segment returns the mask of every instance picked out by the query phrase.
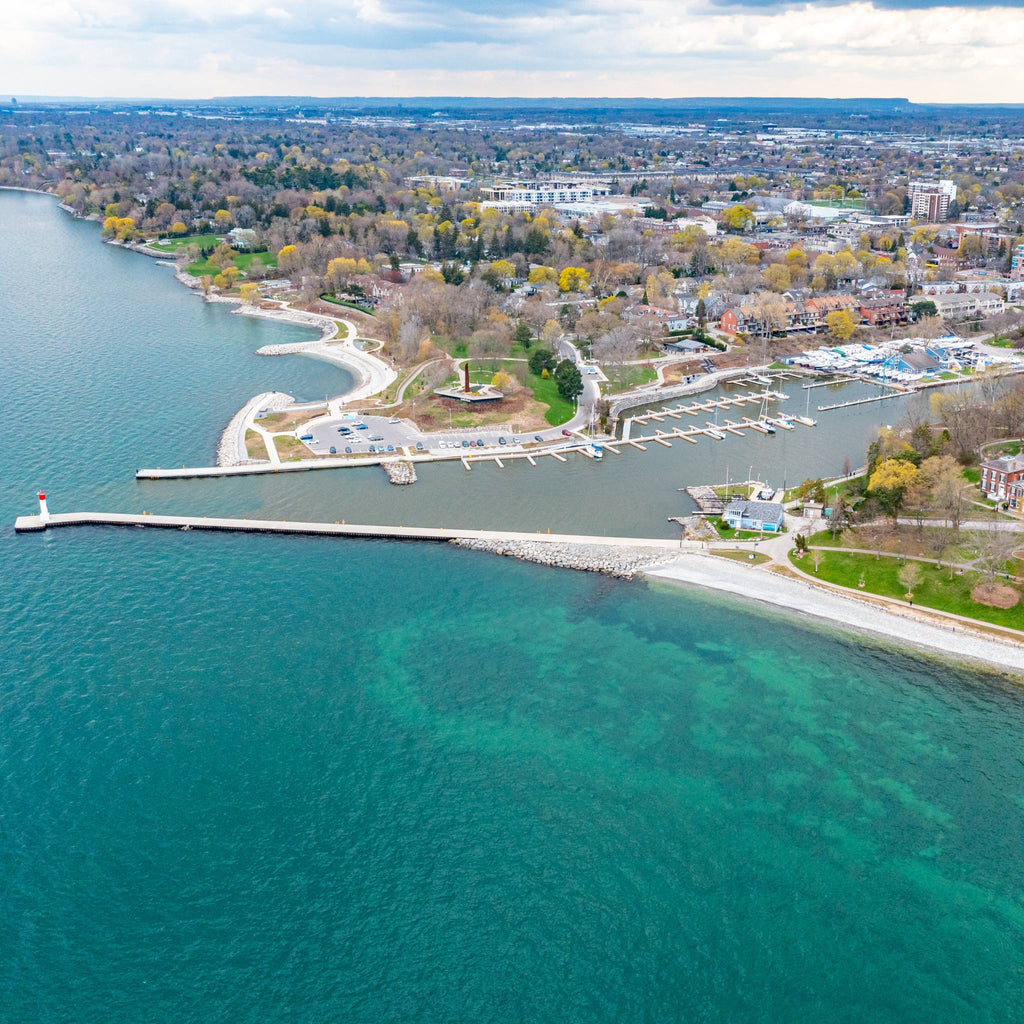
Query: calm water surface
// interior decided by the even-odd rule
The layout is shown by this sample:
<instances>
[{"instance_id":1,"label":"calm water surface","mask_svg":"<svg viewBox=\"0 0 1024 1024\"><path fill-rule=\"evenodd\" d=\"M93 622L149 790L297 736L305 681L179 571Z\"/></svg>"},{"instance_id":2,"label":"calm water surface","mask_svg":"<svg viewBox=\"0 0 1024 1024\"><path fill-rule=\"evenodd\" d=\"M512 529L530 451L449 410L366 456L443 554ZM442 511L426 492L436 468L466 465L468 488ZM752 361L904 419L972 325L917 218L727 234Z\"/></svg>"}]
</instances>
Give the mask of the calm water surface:
<instances>
[{"instance_id":1,"label":"calm water surface","mask_svg":"<svg viewBox=\"0 0 1024 1024\"><path fill-rule=\"evenodd\" d=\"M344 387L343 372L308 359L257 359L258 346L304 335L202 304L151 261L98 244L96 226L70 220L47 198L0 193L0 393L6 413L0 483L0 1022L553 1021L1020 1021L1023 1006L1024 700L1015 684L799 624L715 597L571 574L447 548L313 539L87 530L15 538L9 525L44 485L55 507L231 513L343 511L383 520L654 530L682 506L676 487L703 478L713 456L691 447L547 471L428 470L414 488L390 488L373 473L347 472L178 485L135 484L138 465L209 461L222 425L253 392L279 388L308 398ZM819 431L734 445L729 454L786 474L803 455L823 474L858 456L877 414L855 416Z\"/></svg>"}]
</instances>

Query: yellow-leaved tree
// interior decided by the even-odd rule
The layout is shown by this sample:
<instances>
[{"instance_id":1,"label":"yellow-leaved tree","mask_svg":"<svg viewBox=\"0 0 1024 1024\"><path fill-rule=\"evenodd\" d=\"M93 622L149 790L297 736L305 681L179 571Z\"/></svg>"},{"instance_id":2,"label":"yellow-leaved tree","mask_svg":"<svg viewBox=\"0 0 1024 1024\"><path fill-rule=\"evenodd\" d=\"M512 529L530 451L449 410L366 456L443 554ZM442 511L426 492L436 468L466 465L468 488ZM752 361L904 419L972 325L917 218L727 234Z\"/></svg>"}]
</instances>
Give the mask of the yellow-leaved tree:
<instances>
[{"instance_id":1,"label":"yellow-leaved tree","mask_svg":"<svg viewBox=\"0 0 1024 1024\"><path fill-rule=\"evenodd\" d=\"M837 310L827 314L825 320L826 324L833 336L839 340L846 341L853 335L856 326L849 312L845 310Z\"/></svg>"},{"instance_id":2,"label":"yellow-leaved tree","mask_svg":"<svg viewBox=\"0 0 1024 1024\"><path fill-rule=\"evenodd\" d=\"M565 267L560 273L558 282L560 291L565 293L585 290L589 283L589 274L584 268L578 267Z\"/></svg>"},{"instance_id":3,"label":"yellow-leaved tree","mask_svg":"<svg viewBox=\"0 0 1024 1024\"><path fill-rule=\"evenodd\" d=\"M558 275L554 268L547 266L538 266L531 268L529 273L528 280L530 284L535 284L556 283L558 280Z\"/></svg>"},{"instance_id":4,"label":"yellow-leaved tree","mask_svg":"<svg viewBox=\"0 0 1024 1024\"><path fill-rule=\"evenodd\" d=\"M918 481L920 471L914 463L906 459L891 458L881 462L870 476L868 489L871 496L877 499L882 508L896 519L908 490Z\"/></svg>"}]
</instances>

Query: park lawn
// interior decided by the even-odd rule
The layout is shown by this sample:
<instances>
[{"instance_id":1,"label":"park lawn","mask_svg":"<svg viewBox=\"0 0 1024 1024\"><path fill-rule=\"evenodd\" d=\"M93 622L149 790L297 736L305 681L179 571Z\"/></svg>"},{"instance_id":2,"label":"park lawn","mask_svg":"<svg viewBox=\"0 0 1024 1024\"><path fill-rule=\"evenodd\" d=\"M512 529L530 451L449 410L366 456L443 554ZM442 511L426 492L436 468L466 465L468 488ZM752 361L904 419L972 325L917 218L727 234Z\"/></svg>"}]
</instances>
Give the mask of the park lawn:
<instances>
[{"instance_id":1,"label":"park lawn","mask_svg":"<svg viewBox=\"0 0 1024 1024\"><path fill-rule=\"evenodd\" d=\"M372 307L348 300L340 299L334 296L326 294L321 294L320 299L331 304L338 306L352 309L370 316L376 315Z\"/></svg>"},{"instance_id":2,"label":"park lawn","mask_svg":"<svg viewBox=\"0 0 1024 1024\"><path fill-rule=\"evenodd\" d=\"M651 366L635 365L608 367L603 369L609 380L621 391L651 383L657 379L657 373Z\"/></svg>"},{"instance_id":3,"label":"park lawn","mask_svg":"<svg viewBox=\"0 0 1024 1024\"><path fill-rule=\"evenodd\" d=\"M575 410L573 403L558 392L556 383L553 377L546 379L530 372L525 385L533 391L534 398L548 407L545 416L546 422L553 426L558 426L569 421L573 417Z\"/></svg>"},{"instance_id":4,"label":"park lawn","mask_svg":"<svg viewBox=\"0 0 1024 1024\"><path fill-rule=\"evenodd\" d=\"M312 413L288 411L270 413L257 421L262 429L270 433L297 428L301 423L305 423L316 415L321 415L319 411Z\"/></svg>"},{"instance_id":5,"label":"park lawn","mask_svg":"<svg viewBox=\"0 0 1024 1024\"><path fill-rule=\"evenodd\" d=\"M177 237L172 237L150 242L149 247L156 250L166 252L175 252L188 245L195 244L201 249L214 247L223 240L223 236L211 234L203 235L189 235Z\"/></svg>"},{"instance_id":6,"label":"park lawn","mask_svg":"<svg viewBox=\"0 0 1024 1024\"><path fill-rule=\"evenodd\" d=\"M921 580L914 589L914 604L1016 629L1024 629L1024 601L1009 609L995 608L975 602L971 597L971 590L984 579L980 574L969 570L950 579L950 569L923 562L918 564L921 569ZM902 563L896 558L831 551L826 553L815 573L811 554L799 560L792 551L789 557L793 565L809 575L842 586L904 601L907 589L899 582L898 573ZM858 586L862 573L865 583L864 589Z\"/></svg>"},{"instance_id":7,"label":"park lawn","mask_svg":"<svg viewBox=\"0 0 1024 1024\"><path fill-rule=\"evenodd\" d=\"M293 435L289 434L277 434L273 439L280 458L287 461L318 458L306 445Z\"/></svg>"},{"instance_id":8,"label":"park lawn","mask_svg":"<svg viewBox=\"0 0 1024 1024\"><path fill-rule=\"evenodd\" d=\"M268 457L266 446L262 436L254 430L250 429L246 431L245 438L246 448L249 458L267 461Z\"/></svg>"},{"instance_id":9,"label":"park lawn","mask_svg":"<svg viewBox=\"0 0 1024 1024\"><path fill-rule=\"evenodd\" d=\"M713 556L741 562L752 565L759 565L771 561L770 556L760 552L740 551L725 551L712 549L708 552Z\"/></svg>"},{"instance_id":10,"label":"park lawn","mask_svg":"<svg viewBox=\"0 0 1024 1024\"><path fill-rule=\"evenodd\" d=\"M914 525L901 525L897 531L893 530L886 539L882 549L883 553L932 558L936 555L929 545L936 532L936 527L925 526L920 530ZM855 528L849 528L840 532L833 538L832 532L827 528L810 536L808 542L810 546L858 549L870 549L874 558L870 535ZM943 561L967 561L970 557L971 532L964 530L959 539L953 537L943 553Z\"/></svg>"},{"instance_id":11,"label":"park lawn","mask_svg":"<svg viewBox=\"0 0 1024 1024\"><path fill-rule=\"evenodd\" d=\"M276 257L269 252L261 253L234 253L232 258L234 263L243 274L247 273L255 260L267 268L276 267L277 263ZM215 277L220 272L220 268L213 266L208 259L204 258L194 262L187 267L187 272L194 277L201 277L208 274Z\"/></svg>"},{"instance_id":12,"label":"park lawn","mask_svg":"<svg viewBox=\"0 0 1024 1024\"><path fill-rule=\"evenodd\" d=\"M708 520L715 528L721 538L725 540L751 540L770 539L779 534L769 531L762 533L758 531L742 530L734 530L726 525L721 519L712 518Z\"/></svg>"},{"instance_id":13,"label":"park lawn","mask_svg":"<svg viewBox=\"0 0 1024 1024\"><path fill-rule=\"evenodd\" d=\"M533 392L534 399L548 407L545 417L546 422L553 426L558 426L570 420L576 412L573 402L565 398L558 392L557 385L553 376L546 379L539 375L529 372L524 381L525 387ZM470 381L476 383L490 383L495 373L501 370L512 375L522 372L523 365L493 359L481 360L479 364L471 362Z\"/></svg>"}]
</instances>

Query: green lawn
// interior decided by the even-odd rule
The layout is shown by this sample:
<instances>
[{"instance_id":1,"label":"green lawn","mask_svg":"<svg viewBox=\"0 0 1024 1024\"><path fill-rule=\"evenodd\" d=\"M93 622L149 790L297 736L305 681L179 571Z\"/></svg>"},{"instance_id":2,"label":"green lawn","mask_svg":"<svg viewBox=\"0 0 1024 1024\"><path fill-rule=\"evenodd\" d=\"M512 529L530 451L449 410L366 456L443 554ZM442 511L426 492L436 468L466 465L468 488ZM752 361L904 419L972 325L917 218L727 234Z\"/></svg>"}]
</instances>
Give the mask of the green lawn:
<instances>
[{"instance_id":1,"label":"green lawn","mask_svg":"<svg viewBox=\"0 0 1024 1024\"><path fill-rule=\"evenodd\" d=\"M553 426L558 426L570 420L574 414L575 410L572 402L564 397L558 392L556 383L553 377L546 379L532 373L527 376L526 384L533 392L535 399L549 406L545 416L546 421Z\"/></svg>"},{"instance_id":2,"label":"green lawn","mask_svg":"<svg viewBox=\"0 0 1024 1024\"><path fill-rule=\"evenodd\" d=\"M176 252L182 248L192 244L196 245L201 249L212 249L222 240L222 236L211 234L203 235L190 235L166 238L151 242L149 247L156 250L166 252Z\"/></svg>"},{"instance_id":3,"label":"green lawn","mask_svg":"<svg viewBox=\"0 0 1024 1024\"><path fill-rule=\"evenodd\" d=\"M708 520L714 527L722 539L727 540L736 540L769 539L777 535L776 533L768 531L762 533L757 531L741 530L735 530L726 525L721 519L712 518Z\"/></svg>"},{"instance_id":4,"label":"green lawn","mask_svg":"<svg viewBox=\"0 0 1024 1024\"><path fill-rule=\"evenodd\" d=\"M711 550L709 553L714 556L742 562L753 565L758 565L771 561L770 557L760 552Z\"/></svg>"},{"instance_id":5,"label":"green lawn","mask_svg":"<svg viewBox=\"0 0 1024 1024\"><path fill-rule=\"evenodd\" d=\"M921 580L914 589L914 604L977 619L981 621L1024 630L1024 601L1012 609L999 609L977 603L970 596L972 588L983 580L977 572L967 571L950 579L949 568L938 569L933 563L917 563L921 569ZM905 599L906 590L897 577L902 563L894 557L855 554L839 551L828 551L815 574L812 553L798 560L793 552L790 556L791 563L807 574L835 584L891 598ZM858 586L862 573L865 583L864 589Z\"/></svg>"},{"instance_id":6,"label":"green lawn","mask_svg":"<svg viewBox=\"0 0 1024 1024\"><path fill-rule=\"evenodd\" d=\"M355 302L340 299L327 294L321 294L320 297L323 301L339 306L353 309L371 316L375 315L374 310L369 306L365 306Z\"/></svg>"},{"instance_id":7,"label":"green lawn","mask_svg":"<svg viewBox=\"0 0 1024 1024\"><path fill-rule=\"evenodd\" d=\"M272 253L265 252L261 253L233 253L233 262L245 275L255 260L268 268L277 266L276 258ZM194 262L187 267L187 271L191 276L200 277L207 275L215 276L220 272L220 268L213 266L207 259L203 258Z\"/></svg>"},{"instance_id":8,"label":"green lawn","mask_svg":"<svg viewBox=\"0 0 1024 1024\"><path fill-rule=\"evenodd\" d=\"M602 367L606 375L617 390L625 390L642 385L651 383L657 379L657 372L651 367L640 365Z\"/></svg>"}]
</instances>

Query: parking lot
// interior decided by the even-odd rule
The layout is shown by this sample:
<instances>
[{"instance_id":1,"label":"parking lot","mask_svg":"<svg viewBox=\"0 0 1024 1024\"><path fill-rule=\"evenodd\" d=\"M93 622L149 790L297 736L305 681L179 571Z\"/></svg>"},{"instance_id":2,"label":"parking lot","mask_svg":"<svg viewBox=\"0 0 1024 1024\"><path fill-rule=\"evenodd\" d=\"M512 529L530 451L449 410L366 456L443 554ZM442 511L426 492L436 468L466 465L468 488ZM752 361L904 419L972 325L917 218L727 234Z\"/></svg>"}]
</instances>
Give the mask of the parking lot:
<instances>
[{"instance_id":1,"label":"parking lot","mask_svg":"<svg viewBox=\"0 0 1024 1024\"><path fill-rule=\"evenodd\" d=\"M393 421L390 417L347 415L319 421L309 429L312 439L304 442L317 455L331 454L331 447L336 448L336 454L391 454L407 447L412 450L440 452L457 449L466 451L478 448L498 448L536 442L536 435L547 441L562 437L559 429L548 429L538 433L518 434L492 428L476 430L454 430L426 435L408 420Z\"/></svg>"}]
</instances>

